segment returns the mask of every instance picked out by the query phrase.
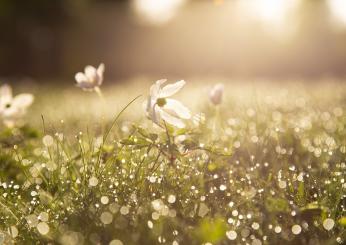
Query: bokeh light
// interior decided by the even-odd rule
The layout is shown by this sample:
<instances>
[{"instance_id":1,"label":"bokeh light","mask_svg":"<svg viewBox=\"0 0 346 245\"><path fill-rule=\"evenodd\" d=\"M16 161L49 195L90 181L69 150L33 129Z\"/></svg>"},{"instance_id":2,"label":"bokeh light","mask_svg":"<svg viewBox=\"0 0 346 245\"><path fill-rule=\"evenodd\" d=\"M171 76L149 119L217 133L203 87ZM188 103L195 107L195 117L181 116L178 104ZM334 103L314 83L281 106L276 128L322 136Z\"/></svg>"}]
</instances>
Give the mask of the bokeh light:
<instances>
[{"instance_id":1,"label":"bokeh light","mask_svg":"<svg viewBox=\"0 0 346 245\"><path fill-rule=\"evenodd\" d=\"M336 20L341 23L345 25L346 25L346 1L344 0L328 0L328 5L329 7L331 12Z\"/></svg>"},{"instance_id":2,"label":"bokeh light","mask_svg":"<svg viewBox=\"0 0 346 245\"><path fill-rule=\"evenodd\" d=\"M174 17L179 7L181 7L185 2L185 0L135 0L134 3L134 8L137 13L145 20L153 24L161 24L165 23L170 20Z\"/></svg>"}]
</instances>

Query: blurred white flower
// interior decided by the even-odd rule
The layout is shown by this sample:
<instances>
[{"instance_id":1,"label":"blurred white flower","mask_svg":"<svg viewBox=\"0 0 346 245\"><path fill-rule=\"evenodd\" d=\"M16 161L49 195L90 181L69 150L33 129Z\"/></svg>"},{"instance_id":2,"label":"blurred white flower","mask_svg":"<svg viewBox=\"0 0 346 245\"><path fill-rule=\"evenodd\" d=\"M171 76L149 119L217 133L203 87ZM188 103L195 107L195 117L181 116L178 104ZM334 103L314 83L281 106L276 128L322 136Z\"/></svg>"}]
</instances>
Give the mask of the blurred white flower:
<instances>
[{"instance_id":1,"label":"blurred white flower","mask_svg":"<svg viewBox=\"0 0 346 245\"><path fill-rule=\"evenodd\" d=\"M214 85L210 91L209 94L209 98L211 102L215 105L217 105L221 104L224 90L224 85L220 83L219 83L215 85Z\"/></svg>"},{"instance_id":2,"label":"blurred white flower","mask_svg":"<svg viewBox=\"0 0 346 245\"><path fill-rule=\"evenodd\" d=\"M12 95L12 90L10 86L6 84L0 87L0 117L5 125L8 127L13 127L18 120L26 114L26 111L29 106L33 103L34 97L32 94L28 94L26 93L20 94L14 97Z\"/></svg>"},{"instance_id":3,"label":"blurred white flower","mask_svg":"<svg viewBox=\"0 0 346 245\"><path fill-rule=\"evenodd\" d=\"M158 125L160 125L161 119L170 124L179 128L184 128L185 124L182 119L190 119L191 115L189 109L185 107L182 103L176 100L167 98L177 93L186 83L186 82L182 80L175 83L167 85L161 88L161 86L166 82L166 78L158 81L150 87L150 94L147 101L146 109L147 115L152 121Z\"/></svg>"},{"instance_id":4,"label":"blurred white flower","mask_svg":"<svg viewBox=\"0 0 346 245\"><path fill-rule=\"evenodd\" d=\"M105 68L104 64L102 62L97 69L94 67L89 65L85 67L85 71L76 73L75 78L78 87L82 88L84 90L89 91L98 90L101 85L103 81L103 76Z\"/></svg>"}]
</instances>

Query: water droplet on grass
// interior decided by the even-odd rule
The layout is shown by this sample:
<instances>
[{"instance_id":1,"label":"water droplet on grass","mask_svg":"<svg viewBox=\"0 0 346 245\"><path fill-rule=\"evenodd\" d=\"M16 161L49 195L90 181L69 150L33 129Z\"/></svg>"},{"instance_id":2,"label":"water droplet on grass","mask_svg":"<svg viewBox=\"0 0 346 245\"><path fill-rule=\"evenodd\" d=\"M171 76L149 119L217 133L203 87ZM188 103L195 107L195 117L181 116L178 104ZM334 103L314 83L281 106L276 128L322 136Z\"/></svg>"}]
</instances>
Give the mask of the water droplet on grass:
<instances>
[{"instance_id":1,"label":"water droplet on grass","mask_svg":"<svg viewBox=\"0 0 346 245\"><path fill-rule=\"evenodd\" d=\"M229 231L228 232L227 230L226 235L229 240L235 240L237 237L237 233L233 230Z\"/></svg>"},{"instance_id":2,"label":"water droplet on grass","mask_svg":"<svg viewBox=\"0 0 346 245\"><path fill-rule=\"evenodd\" d=\"M92 176L89 180L89 186L93 186L91 187L97 186L99 181L98 180L97 178L93 176L93 178Z\"/></svg>"},{"instance_id":3,"label":"water droplet on grass","mask_svg":"<svg viewBox=\"0 0 346 245\"><path fill-rule=\"evenodd\" d=\"M101 222L106 225L112 223L113 219L113 215L109 212L103 212L100 217Z\"/></svg>"},{"instance_id":4,"label":"water droplet on grass","mask_svg":"<svg viewBox=\"0 0 346 245\"><path fill-rule=\"evenodd\" d=\"M301 233L302 229L301 226L296 224L297 225L293 225L291 229L293 234L297 235Z\"/></svg>"},{"instance_id":5,"label":"water droplet on grass","mask_svg":"<svg viewBox=\"0 0 346 245\"><path fill-rule=\"evenodd\" d=\"M333 228L335 224L334 220L330 218L328 218L323 221L323 225L324 229L328 230L328 231L332 229L333 229Z\"/></svg>"},{"instance_id":6,"label":"water droplet on grass","mask_svg":"<svg viewBox=\"0 0 346 245\"><path fill-rule=\"evenodd\" d=\"M37 229L38 230L40 234L45 235L49 233L49 228L48 224L44 222L40 222L39 224L38 222Z\"/></svg>"}]
</instances>

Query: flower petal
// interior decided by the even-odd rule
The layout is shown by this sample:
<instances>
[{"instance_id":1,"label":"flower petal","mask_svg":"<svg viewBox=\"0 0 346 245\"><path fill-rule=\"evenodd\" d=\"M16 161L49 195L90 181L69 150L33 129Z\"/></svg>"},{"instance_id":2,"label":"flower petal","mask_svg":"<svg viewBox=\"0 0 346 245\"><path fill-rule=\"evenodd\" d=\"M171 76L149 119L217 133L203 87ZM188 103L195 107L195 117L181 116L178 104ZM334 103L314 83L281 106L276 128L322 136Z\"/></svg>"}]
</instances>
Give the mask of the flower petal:
<instances>
[{"instance_id":1,"label":"flower petal","mask_svg":"<svg viewBox=\"0 0 346 245\"><path fill-rule=\"evenodd\" d=\"M79 83L86 82L87 80L87 78L84 73L80 72L79 72L75 75L75 79L77 83Z\"/></svg>"},{"instance_id":2,"label":"flower petal","mask_svg":"<svg viewBox=\"0 0 346 245\"><path fill-rule=\"evenodd\" d=\"M158 125L160 124L161 116L161 109L157 106L156 105L152 108L151 117L153 122Z\"/></svg>"},{"instance_id":3,"label":"flower petal","mask_svg":"<svg viewBox=\"0 0 346 245\"><path fill-rule=\"evenodd\" d=\"M13 100L12 106L19 109L24 109L28 107L32 104L34 100L34 96L31 94L18 94L20 95L15 96Z\"/></svg>"},{"instance_id":4,"label":"flower petal","mask_svg":"<svg viewBox=\"0 0 346 245\"><path fill-rule=\"evenodd\" d=\"M102 63L101 63L98 68L97 71L97 76L98 78L97 81L98 79L97 83L99 87L102 83L103 81L103 76L105 69L105 65Z\"/></svg>"},{"instance_id":5,"label":"flower petal","mask_svg":"<svg viewBox=\"0 0 346 245\"><path fill-rule=\"evenodd\" d=\"M101 63L98 68L97 70L97 74L101 77L102 77L105 70L105 65L102 63Z\"/></svg>"},{"instance_id":6,"label":"flower petal","mask_svg":"<svg viewBox=\"0 0 346 245\"><path fill-rule=\"evenodd\" d=\"M191 118L191 114L189 109L186 107L180 102L176 100L172 99L166 99L166 103L164 107L166 109L173 111L181 118L185 119L189 119Z\"/></svg>"},{"instance_id":7,"label":"flower petal","mask_svg":"<svg viewBox=\"0 0 346 245\"><path fill-rule=\"evenodd\" d=\"M155 84L153 84L150 88L150 96L155 100L158 96L160 89L161 85L165 83L168 80L166 79L161 79L157 81L156 80Z\"/></svg>"},{"instance_id":8,"label":"flower petal","mask_svg":"<svg viewBox=\"0 0 346 245\"><path fill-rule=\"evenodd\" d=\"M185 123L180 119L176 117L173 116L160 108L158 109L161 116L163 120L170 124L179 128L183 128L185 127Z\"/></svg>"},{"instance_id":9,"label":"flower petal","mask_svg":"<svg viewBox=\"0 0 346 245\"><path fill-rule=\"evenodd\" d=\"M92 66L89 65L85 67L85 76L86 76L88 80L92 82L96 80L97 72L96 68Z\"/></svg>"},{"instance_id":10,"label":"flower petal","mask_svg":"<svg viewBox=\"0 0 346 245\"><path fill-rule=\"evenodd\" d=\"M218 84L216 84L211 90L209 94L209 98L211 102L215 105L217 105L221 104L224 90L224 85L220 83Z\"/></svg>"},{"instance_id":11,"label":"flower petal","mask_svg":"<svg viewBox=\"0 0 346 245\"><path fill-rule=\"evenodd\" d=\"M10 86L6 84L5 84L0 87L0 103L3 105L11 102L12 100L12 90Z\"/></svg>"},{"instance_id":12,"label":"flower petal","mask_svg":"<svg viewBox=\"0 0 346 245\"><path fill-rule=\"evenodd\" d=\"M168 97L175 94L176 93L187 83L183 80L181 80L177 82L176 83L167 85L161 89L159 96L162 97Z\"/></svg>"}]
</instances>

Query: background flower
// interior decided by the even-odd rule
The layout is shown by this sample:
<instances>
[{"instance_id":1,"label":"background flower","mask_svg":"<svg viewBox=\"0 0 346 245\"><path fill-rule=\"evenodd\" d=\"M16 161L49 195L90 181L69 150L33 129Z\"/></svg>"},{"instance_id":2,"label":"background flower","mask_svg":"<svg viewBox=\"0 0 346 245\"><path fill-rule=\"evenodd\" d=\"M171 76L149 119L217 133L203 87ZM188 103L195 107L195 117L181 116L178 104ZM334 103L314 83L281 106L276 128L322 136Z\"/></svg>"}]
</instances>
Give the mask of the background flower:
<instances>
[{"instance_id":1,"label":"background flower","mask_svg":"<svg viewBox=\"0 0 346 245\"><path fill-rule=\"evenodd\" d=\"M12 95L12 90L10 86L6 84L0 87L0 116L3 121L4 124L9 127L13 127L18 119L22 118L26 113L28 107L32 104L34 100L34 96L31 94L26 93L20 94L14 97Z\"/></svg>"},{"instance_id":2,"label":"background flower","mask_svg":"<svg viewBox=\"0 0 346 245\"><path fill-rule=\"evenodd\" d=\"M85 67L84 73L80 72L76 73L75 78L77 82L77 86L83 89L84 90L91 91L98 87L102 85L103 80L103 76L105 68L104 64L102 62L97 69L94 67L89 65Z\"/></svg>"},{"instance_id":3,"label":"background flower","mask_svg":"<svg viewBox=\"0 0 346 245\"><path fill-rule=\"evenodd\" d=\"M221 104L224 90L224 85L220 83L219 83L215 85L214 85L210 91L209 94L209 98L211 102L215 105L217 105Z\"/></svg>"}]
</instances>

